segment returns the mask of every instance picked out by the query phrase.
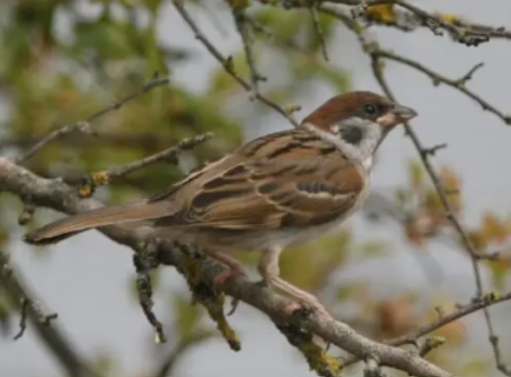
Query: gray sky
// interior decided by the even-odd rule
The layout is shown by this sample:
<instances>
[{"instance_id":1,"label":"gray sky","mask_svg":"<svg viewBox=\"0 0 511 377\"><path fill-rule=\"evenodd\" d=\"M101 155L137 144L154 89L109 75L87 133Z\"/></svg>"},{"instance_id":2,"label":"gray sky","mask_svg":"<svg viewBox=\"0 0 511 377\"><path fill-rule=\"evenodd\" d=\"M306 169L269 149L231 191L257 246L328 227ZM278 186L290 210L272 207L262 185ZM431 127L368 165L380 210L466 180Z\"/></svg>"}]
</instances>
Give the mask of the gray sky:
<instances>
[{"instance_id":1,"label":"gray sky","mask_svg":"<svg viewBox=\"0 0 511 377\"><path fill-rule=\"evenodd\" d=\"M151 359L148 354L153 348L147 346L150 329L136 302L131 297L125 285L133 273L130 251L103 238L95 232L89 232L51 248L51 257L36 258L21 242L11 248L14 261L38 296L53 310L59 313L58 323L86 356L92 356L104 351L114 356L129 375L150 371ZM464 186L467 223L474 224L482 211L489 208L505 216L511 207L509 163L511 159L511 136L509 127L455 90L445 87L433 87L429 79L414 71L389 63L389 79L399 101L420 111L420 115L413 124L425 145L447 142L450 146L433 159L436 166L448 164L461 174ZM230 321L241 337L243 350L235 355L222 340L211 341L189 353L178 370L183 377L257 376L264 375L312 375L303 361L262 314L243 305ZM436 37L427 30L406 34L386 29L378 29L379 39L384 46L398 49L403 54L419 61L440 72L453 77L460 76L477 63L483 61L485 65L468 85L498 107L511 113L509 63L511 59L511 42L493 41L474 49L452 43L447 37ZM371 281L376 295L389 295L410 287L421 287L428 283L415 259L401 247L393 258L369 261L337 277L342 280L362 278ZM17 342L0 338L0 376L41 376L59 372L56 365L29 328L23 339ZM176 79L198 90L204 85L208 70L217 65L206 53L169 6L161 21L161 35L172 44L192 45L202 56L197 62L174 71ZM457 13L482 23L510 26L511 2L503 0L478 1L474 0L417 0L416 4L424 8ZM373 181L373 188L391 188L403 182L406 176L405 157L416 157L411 142L395 131L381 149ZM433 244L428 249L444 267L445 278L432 292L446 292L465 302L473 294L473 278L468 262L459 251ZM368 59L362 54L355 39L343 33L343 37L331 52L331 64L346 69L352 74L354 88L380 91L370 72ZM238 35L233 31L223 36L207 21L202 26L215 44L226 54L239 48ZM401 237L395 229L379 227L371 230L398 245ZM181 290L185 285L172 269L165 269L165 283ZM316 92L311 103L303 103L302 116L333 93ZM471 316L475 337L480 334L481 324L477 316ZM489 352L489 345L485 342L474 342L473 347L481 352ZM368 228L357 221L356 229L361 240ZM156 299L156 312L166 313L163 300ZM276 118L275 128L289 127L283 120ZM495 323L505 324L500 314ZM511 346L504 338L504 345Z\"/></svg>"}]
</instances>

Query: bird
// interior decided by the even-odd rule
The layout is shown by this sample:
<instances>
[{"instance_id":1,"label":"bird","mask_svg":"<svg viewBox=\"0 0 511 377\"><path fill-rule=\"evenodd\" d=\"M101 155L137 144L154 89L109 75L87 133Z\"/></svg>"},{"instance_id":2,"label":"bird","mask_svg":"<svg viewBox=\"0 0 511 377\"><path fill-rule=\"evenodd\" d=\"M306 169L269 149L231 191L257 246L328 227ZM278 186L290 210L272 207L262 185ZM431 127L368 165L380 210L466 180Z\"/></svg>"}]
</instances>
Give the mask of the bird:
<instances>
[{"instance_id":1,"label":"bird","mask_svg":"<svg viewBox=\"0 0 511 377\"><path fill-rule=\"evenodd\" d=\"M417 116L417 112L386 97L369 91L353 91L333 96L305 117L297 127L264 135L209 163L195 169L180 181L172 185L165 191L136 202L106 206L63 218L25 235L24 239L28 244L43 245L54 243L87 230L122 223L144 222L146 226L144 236L150 239L164 239L197 246L204 254L227 267L214 280L215 286L234 276L247 276L244 266L231 255L237 251L251 251L260 253L257 270L265 285L281 291L293 299L286 309L287 314L304 307L314 308L327 315L328 311L314 295L288 282L280 276L279 257L283 250L295 245L307 243L336 230L364 201L368 195L374 154L391 130Z\"/></svg>"}]
</instances>

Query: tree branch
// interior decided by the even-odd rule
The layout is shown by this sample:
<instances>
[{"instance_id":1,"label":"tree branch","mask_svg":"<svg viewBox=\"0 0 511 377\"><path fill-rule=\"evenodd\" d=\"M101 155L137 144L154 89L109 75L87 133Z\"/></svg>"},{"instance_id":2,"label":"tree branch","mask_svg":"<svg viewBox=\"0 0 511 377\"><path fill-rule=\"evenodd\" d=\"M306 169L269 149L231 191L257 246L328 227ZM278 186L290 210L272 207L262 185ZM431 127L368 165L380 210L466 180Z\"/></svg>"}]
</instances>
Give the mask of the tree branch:
<instances>
[{"instance_id":1,"label":"tree branch","mask_svg":"<svg viewBox=\"0 0 511 377\"><path fill-rule=\"evenodd\" d=\"M19 272L15 271L9 263L8 257L4 252L0 250L0 284L9 299L20 311L22 317L28 318L42 341L53 354L55 359L66 372L69 377L99 377L99 375L83 361L73 346L58 327L52 320L56 318L56 314L44 314L40 308L36 305L37 300L35 300L29 290L25 285ZM20 322L21 334L24 330L23 328L26 324ZM0 183L0 189L4 185ZM0 182L4 181L1 177Z\"/></svg>"},{"instance_id":2,"label":"tree branch","mask_svg":"<svg viewBox=\"0 0 511 377\"><path fill-rule=\"evenodd\" d=\"M326 341L362 358L370 355L377 359L382 365L399 369L416 376L423 377L451 377L452 375L423 359L419 354L375 342L356 333L352 328L345 324L314 313L304 317L300 316L293 316L290 320L291 324L321 337ZM73 190L61 181L42 178L4 158L0 158L0 189L19 195L30 196L35 205L52 208L65 213L75 213L100 207L102 203L92 198L80 200L77 196L73 194ZM240 277L231 280L223 284L222 288L226 293L243 301L257 308L268 315L276 323L282 322L286 318L285 311L286 306L290 303L289 299L281 297L257 284ZM104 234L118 243L129 246L134 250L144 241L136 238L136 232L129 228L121 226L110 226L100 229ZM186 270L187 256L175 248L171 248L162 243L158 248L158 261L163 264L177 266L179 271ZM208 259L200 263L200 277L208 284L212 285L215 277L225 268L221 265Z\"/></svg>"},{"instance_id":3,"label":"tree branch","mask_svg":"<svg viewBox=\"0 0 511 377\"><path fill-rule=\"evenodd\" d=\"M191 29L195 35L195 38L199 40L213 57L220 63L226 72L230 75L248 92L261 102L279 113L295 126L299 126L296 120L291 117L292 112L286 110L270 99L263 95L246 80L239 75L236 71L231 57L225 58L222 54L205 35L198 26L184 7L184 0L172 0L173 3L178 12ZM299 109L293 106L293 110L297 110Z\"/></svg>"},{"instance_id":4,"label":"tree branch","mask_svg":"<svg viewBox=\"0 0 511 377\"><path fill-rule=\"evenodd\" d=\"M58 138L71 133L79 131L79 132L92 133L91 124L95 121L107 114L115 110L120 109L123 105L144 93L156 87L168 84L170 80L169 78L161 78L155 77L147 82L143 87L136 91L100 110L86 119L70 125L66 125L51 132L43 138L27 151L14 160L19 163L26 161L40 150L53 141Z\"/></svg>"}]
</instances>

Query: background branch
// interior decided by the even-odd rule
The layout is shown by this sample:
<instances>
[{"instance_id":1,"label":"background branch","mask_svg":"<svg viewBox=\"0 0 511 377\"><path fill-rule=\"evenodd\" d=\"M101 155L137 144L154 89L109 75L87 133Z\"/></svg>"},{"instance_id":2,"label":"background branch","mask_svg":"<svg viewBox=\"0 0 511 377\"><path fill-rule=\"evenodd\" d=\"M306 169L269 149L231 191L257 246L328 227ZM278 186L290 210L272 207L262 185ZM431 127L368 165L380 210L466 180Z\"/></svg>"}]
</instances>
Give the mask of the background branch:
<instances>
[{"instance_id":1,"label":"background branch","mask_svg":"<svg viewBox=\"0 0 511 377\"><path fill-rule=\"evenodd\" d=\"M20 312L20 316L27 316L31 324L31 326L36 332L41 341L45 344L61 367L69 377L100 377L79 355L74 347L64 335L55 320L56 314L44 314L38 306L37 301L29 291L18 271L10 264L9 259L6 253L0 250L0 286L7 295L12 304L16 306ZM25 329L21 327L19 335L22 335Z\"/></svg>"}]
</instances>

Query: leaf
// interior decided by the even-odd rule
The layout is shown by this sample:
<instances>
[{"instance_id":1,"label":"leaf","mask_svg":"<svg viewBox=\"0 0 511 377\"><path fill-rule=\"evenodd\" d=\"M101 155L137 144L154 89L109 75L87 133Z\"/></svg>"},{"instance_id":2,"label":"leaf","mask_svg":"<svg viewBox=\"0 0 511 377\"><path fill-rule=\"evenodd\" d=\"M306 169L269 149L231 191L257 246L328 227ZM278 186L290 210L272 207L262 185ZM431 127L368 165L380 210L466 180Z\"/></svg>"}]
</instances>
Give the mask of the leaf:
<instances>
[{"instance_id":1,"label":"leaf","mask_svg":"<svg viewBox=\"0 0 511 377\"><path fill-rule=\"evenodd\" d=\"M393 337L401 335L409 331L415 326L417 319L413 313L413 304L414 294L404 294L400 296L386 301L382 301L376 304L376 318L378 330L381 336L385 338Z\"/></svg>"},{"instance_id":2,"label":"leaf","mask_svg":"<svg viewBox=\"0 0 511 377\"><path fill-rule=\"evenodd\" d=\"M479 231L473 230L475 231L471 231L467 232L468 239L469 239L472 245L477 251L481 251L485 250L488 245L488 241L483 234Z\"/></svg>"},{"instance_id":3,"label":"leaf","mask_svg":"<svg viewBox=\"0 0 511 377\"><path fill-rule=\"evenodd\" d=\"M506 227L504 221L498 218L495 214L488 212L483 214L481 221L481 233L488 241L500 243L506 241L509 237L509 231Z\"/></svg>"},{"instance_id":4,"label":"leaf","mask_svg":"<svg viewBox=\"0 0 511 377\"><path fill-rule=\"evenodd\" d=\"M444 189L446 193L447 198L454 209L457 214L461 209L461 183L458 177L452 169L444 167L440 171L439 176Z\"/></svg>"},{"instance_id":5,"label":"leaf","mask_svg":"<svg viewBox=\"0 0 511 377\"><path fill-rule=\"evenodd\" d=\"M356 255L365 258L369 257L382 256L382 254L387 254L389 251L389 246L386 242L377 240L371 240L363 243L358 246L357 249Z\"/></svg>"},{"instance_id":6,"label":"leaf","mask_svg":"<svg viewBox=\"0 0 511 377\"><path fill-rule=\"evenodd\" d=\"M282 254L280 263L281 267L281 274L285 279L298 286L304 289L314 291L323 286L331 273L342 265L346 258L352 238L350 232L341 232L337 234L325 237L315 242L302 245L287 250Z\"/></svg>"},{"instance_id":7,"label":"leaf","mask_svg":"<svg viewBox=\"0 0 511 377\"><path fill-rule=\"evenodd\" d=\"M422 165L419 161L415 160L411 160L408 165L409 175L409 184L412 190L418 190L423 186L424 182L424 169Z\"/></svg>"},{"instance_id":8,"label":"leaf","mask_svg":"<svg viewBox=\"0 0 511 377\"><path fill-rule=\"evenodd\" d=\"M483 376L487 376L491 374L491 370L489 369L493 367L492 361L486 359L472 358L467 362L463 366L456 374L462 376L472 376L476 377Z\"/></svg>"},{"instance_id":9,"label":"leaf","mask_svg":"<svg viewBox=\"0 0 511 377\"><path fill-rule=\"evenodd\" d=\"M338 68L339 67L334 68L323 64L317 64L313 69L313 74L318 78L324 80L326 84L332 86L336 92L341 93L348 91L351 87L351 81L349 75L345 71Z\"/></svg>"},{"instance_id":10,"label":"leaf","mask_svg":"<svg viewBox=\"0 0 511 377\"><path fill-rule=\"evenodd\" d=\"M489 269L491 273L492 283L497 290L503 290L505 289L509 274L511 265L511 257L508 252L507 254L500 255L499 259L493 260L486 260L484 261L486 265Z\"/></svg>"},{"instance_id":11,"label":"leaf","mask_svg":"<svg viewBox=\"0 0 511 377\"><path fill-rule=\"evenodd\" d=\"M432 334L444 337L447 339L448 344L454 345L458 345L466 340L467 334L467 328L462 317L445 325L434 331ZM448 297L440 293L438 297L435 297L434 304L424 317L421 323L429 323L438 319L439 313L436 308L441 308L441 313L449 313L457 309L456 308L455 303Z\"/></svg>"}]
</instances>

